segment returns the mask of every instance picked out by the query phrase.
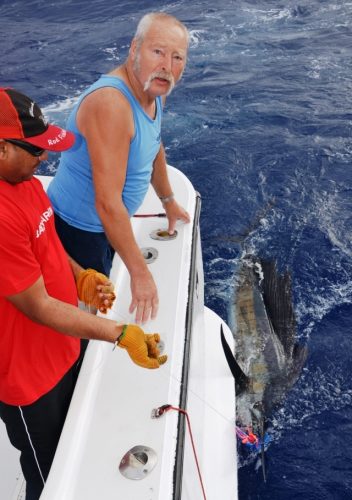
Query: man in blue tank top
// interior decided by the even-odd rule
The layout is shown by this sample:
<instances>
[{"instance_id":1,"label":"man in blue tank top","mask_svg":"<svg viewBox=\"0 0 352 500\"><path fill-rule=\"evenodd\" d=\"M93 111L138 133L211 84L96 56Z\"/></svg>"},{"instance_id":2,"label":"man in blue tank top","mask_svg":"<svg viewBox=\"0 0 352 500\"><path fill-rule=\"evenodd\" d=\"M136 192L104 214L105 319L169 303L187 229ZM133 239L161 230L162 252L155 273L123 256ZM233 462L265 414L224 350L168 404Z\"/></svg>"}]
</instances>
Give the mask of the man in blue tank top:
<instances>
[{"instance_id":1,"label":"man in blue tank top","mask_svg":"<svg viewBox=\"0 0 352 500\"><path fill-rule=\"evenodd\" d=\"M163 13L151 13L143 17L139 23L125 63L103 76L83 94L69 117L67 128L76 134L75 148L62 155L58 171L48 191L54 207L57 230L68 253L84 267L91 267L109 275L114 251L118 252L130 273L132 297L130 312L136 311L136 322L144 322L156 316L158 308L158 292L152 276L136 243L131 227L130 218L140 206L151 182L165 209L169 224L169 233L173 234L177 219L189 223L189 214L175 201L167 174L165 153L160 137L162 107L166 97L183 74L186 62L189 38L187 28L173 16Z\"/></svg>"}]
</instances>

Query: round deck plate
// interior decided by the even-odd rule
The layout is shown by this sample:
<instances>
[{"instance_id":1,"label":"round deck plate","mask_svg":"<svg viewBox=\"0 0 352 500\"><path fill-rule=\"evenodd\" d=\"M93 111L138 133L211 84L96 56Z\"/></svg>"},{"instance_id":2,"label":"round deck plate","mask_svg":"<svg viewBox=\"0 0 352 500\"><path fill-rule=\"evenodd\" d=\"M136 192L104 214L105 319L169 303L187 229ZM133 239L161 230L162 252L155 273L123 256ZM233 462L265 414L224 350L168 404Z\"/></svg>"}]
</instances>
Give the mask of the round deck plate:
<instances>
[{"instance_id":1,"label":"round deck plate","mask_svg":"<svg viewBox=\"0 0 352 500\"><path fill-rule=\"evenodd\" d=\"M153 239L161 241L167 241L172 240L176 238L178 233L177 233L176 229L172 235L170 235L166 229L158 229L156 230L155 230L150 233L150 237Z\"/></svg>"},{"instance_id":2,"label":"round deck plate","mask_svg":"<svg viewBox=\"0 0 352 500\"><path fill-rule=\"evenodd\" d=\"M129 479L134 480L140 480L145 478L154 468L157 462L157 455L155 451L151 448L147 446L138 445L130 449L123 457L119 465L119 470L122 475Z\"/></svg>"}]
</instances>

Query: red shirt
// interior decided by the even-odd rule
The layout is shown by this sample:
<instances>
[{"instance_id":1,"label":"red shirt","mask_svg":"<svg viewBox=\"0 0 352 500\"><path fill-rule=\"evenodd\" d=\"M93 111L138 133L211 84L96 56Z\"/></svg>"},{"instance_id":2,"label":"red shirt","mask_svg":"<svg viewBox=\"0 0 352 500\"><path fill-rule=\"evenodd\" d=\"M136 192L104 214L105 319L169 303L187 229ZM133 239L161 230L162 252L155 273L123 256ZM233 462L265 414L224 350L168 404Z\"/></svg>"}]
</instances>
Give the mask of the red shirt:
<instances>
[{"instance_id":1,"label":"red shirt","mask_svg":"<svg viewBox=\"0 0 352 500\"><path fill-rule=\"evenodd\" d=\"M27 405L35 401L55 386L78 358L80 347L79 339L62 334L32 321L5 298L25 290L36 282L42 274L48 295L77 306L77 291L72 271L65 252L55 230L53 211L49 200L39 180L34 179L14 185L0 180L0 263L1 267L0 290L0 401L13 405Z\"/></svg>"}]
</instances>

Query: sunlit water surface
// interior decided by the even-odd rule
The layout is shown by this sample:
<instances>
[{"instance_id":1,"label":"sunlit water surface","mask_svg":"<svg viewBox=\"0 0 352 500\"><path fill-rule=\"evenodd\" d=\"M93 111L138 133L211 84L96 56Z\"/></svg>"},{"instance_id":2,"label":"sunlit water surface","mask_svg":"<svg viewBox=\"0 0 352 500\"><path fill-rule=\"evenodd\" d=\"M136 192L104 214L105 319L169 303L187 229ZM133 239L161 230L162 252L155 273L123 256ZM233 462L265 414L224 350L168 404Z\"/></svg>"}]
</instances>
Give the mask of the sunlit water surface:
<instances>
[{"instance_id":1,"label":"sunlit water surface","mask_svg":"<svg viewBox=\"0 0 352 500\"><path fill-rule=\"evenodd\" d=\"M176 15L186 23L192 33L188 66L182 81L168 100L163 123L163 138L169 162L184 171L202 196L201 225L206 284L205 303L226 320L238 261L243 251L250 251L264 257L276 259L281 270L288 268L292 274L294 301L299 339L308 344L309 356L299 381L273 416L270 426L272 441L266 454L268 479L263 484L260 459L247 459L239 448L239 500L336 500L352 498L351 450L352 446L352 361L351 319L352 279L351 213L352 107L352 2L334 0L270 1L168 1L135 0L116 2L101 0L90 2L79 0L4 0L0 2L1 85L13 86L34 97L44 109L47 117L64 125L68 113L81 91L98 77L123 61L137 21L147 11L160 9ZM53 155L40 173L54 174L58 160Z\"/></svg>"}]
</instances>

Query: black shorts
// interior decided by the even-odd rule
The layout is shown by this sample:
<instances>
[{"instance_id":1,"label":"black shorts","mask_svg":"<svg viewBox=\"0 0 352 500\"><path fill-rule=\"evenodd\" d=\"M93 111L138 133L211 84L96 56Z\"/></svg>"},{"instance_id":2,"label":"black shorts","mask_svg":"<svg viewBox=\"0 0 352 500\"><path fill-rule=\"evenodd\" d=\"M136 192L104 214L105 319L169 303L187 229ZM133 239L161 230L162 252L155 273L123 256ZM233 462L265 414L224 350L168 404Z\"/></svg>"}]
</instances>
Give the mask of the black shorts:
<instances>
[{"instance_id":1,"label":"black shorts","mask_svg":"<svg viewBox=\"0 0 352 500\"><path fill-rule=\"evenodd\" d=\"M13 446L21 452L20 459L23 474L26 481L26 500L38 500L40 496L50 470L74 389L78 374L78 367L76 362L55 387L32 404L23 406L14 406L0 402L0 417L4 421L9 439Z\"/></svg>"},{"instance_id":2,"label":"black shorts","mask_svg":"<svg viewBox=\"0 0 352 500\"><path fill-rule=\"evenodd\" d=\"M91 268L109 276L112 265L112 261L114 256L114 250L110 244L104 232L97 233L83 230L74 227L65 222L55 213L55 223L57 232L66 251L74 260L84 268Z\"/></svg>"}]
</instances>

